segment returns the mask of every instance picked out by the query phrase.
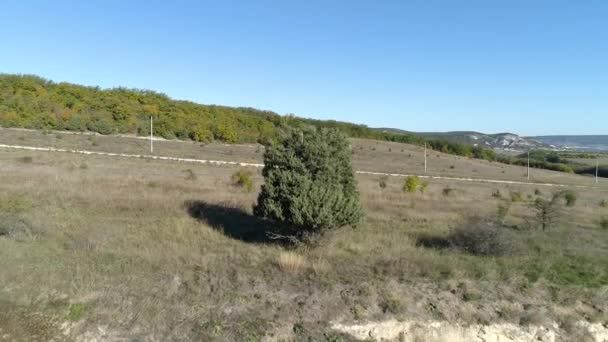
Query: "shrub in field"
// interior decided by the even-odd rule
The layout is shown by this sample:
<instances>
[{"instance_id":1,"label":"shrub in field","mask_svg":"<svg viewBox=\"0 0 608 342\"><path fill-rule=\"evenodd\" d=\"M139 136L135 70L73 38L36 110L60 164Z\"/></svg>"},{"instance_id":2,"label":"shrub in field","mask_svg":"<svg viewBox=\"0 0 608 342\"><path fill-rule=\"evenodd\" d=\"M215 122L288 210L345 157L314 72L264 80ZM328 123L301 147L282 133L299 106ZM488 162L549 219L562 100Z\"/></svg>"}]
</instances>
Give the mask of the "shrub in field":
<instances>
[{"instance_id":1,"label":"shrub in field","mask_svg":"<svg viewBox=\"0 0 608 342\"><path fill-rule=\"evenodd\" d=\"M563 196L566 202L566 205L570 207L574 206L576 203L577 199L577 195L575 192L568 190L563 192Z\"/></svg>"},{"instance_id":2,"label":"shrub in field","mask_svg":"<svg viewBox=\"0 0 608 342\"><path fill-rule=\"evenodd\" d=\"M188 169L184 170L184 172L186 175L186 180L196 180L197 178L196 174L194 173L192 169ZM234 175L232 176L234 177ZM232 179L234 180L234 178Z\"/></svg>"},{"instance_id":3,"label":"shrub in field","mask_svg":"<svg viewBox=\"0 0 608 342\"><path fill-rule=\"evenodd\" d=\"M231 178L233 183L237 186L244 188L250 193L253 189L253 182L251 178L251 173L250 171L241 169L233 174Z\"/></svg>"},{"instance_id":4,"label":"shrub in field","mask_svg":"<svg viewBox=\"0 0 608 342\"><path fill-rule=\"evenodd\" d=\"M534 192L535 195L537 196L542 195L542 193L539 189L535 189Z\"/></svg>"},{"instance_id":5,"label":"shrub in field","mask_svg":"<svg viewBox=\"0 0 608 342\"><path fill-rule=\"evenodd\" d=\"M501 194L500 190L496 189L492 191L492 197L497 198L502 198L502 194Z\"/></svg>"},{"instance_id":6,"label":"shrub in field","mask_svg":"<svg viewBox=\"0 0 608 342\"><path fill-rule=\"evenodd\" d=\"M523 194L520 192L512 192L510 193L511 201L514 202L522 202L523 200Z\"/></svg>"},{"instance_id":7,"label":"shrub in field","mask_svg":"<svg viewBox=\"0 0 608 342\"><path fill-rule=\"evenodd\" d=\"M258 202L254 209L255 214L282 224L283 228L289 236L298 238L323 233L329 229L347 225L356 225L362 217L362 213L349 151L349 144L345 135L336 129L318 129L312 128L288 129L278 141L269 145L264 154L264 184L258 198Z\"/></svg>"},{"instance_id":8,"label":"shrub in field","mask_svg":"<svg viewBox=\"0 0 608 342\"><path fill-rule=\"evenodd\" d=\"M17 158L17 161L21 163L30 164L33 162L33 157L29 156L25 156Z\"/></svg>"},{"instance_id":9,"label":"shrub in field","mask_svg":"<svg viewBox=\"0 0 608 342\"><path fill-rule=\"evenodd\" d=\"M511 206L511 202L507 201L500 201L502 202L498 204L497 211L497 215L500 222L504 224L504 223L509 212Z\"/></svg>"},{"instance_id":10,"label":"shrub in field","mask_svg":"<svg viewBox=\"0 0 608 342\"><path fill-rule=\"evenodd\" d=\"M416 192L417 189L420 183L419 178L416 176L408 176L405 181L403 188L404 193L405 192L412 193Z\"/></svg>"},{"instance_id":11,"label":"shrub in field","mask_svg":"<svg viewBox=\"0 0 608 342\"><path fill-rule=\"evenodd\" d=\"M544 231L551 226L557 221L559 213L559 200L563 194L560 193L556 193L549 199L538 197L532 205L532 208L535 214L535 218L538 224L541 228Z\"/></svg>"},{"instance_id":12,"label":"shrub in field","mask_svg":"<svg viewBox=\"0 0 608 342\"><path fill-rule=\"evenodd\" d=\"M429 183L427 182L422 182L419 187L419 191L423 194L424 194L426 190L429 185Z\"/></svg>"},{"instance_id":13,"label":"shrub in field","mask_svg":"<svg viewBox=\"0 0 608 342\"><path fill-rule=\"evenodd\" d=\"M607 208L608 206L608 201L604 199L605 200L601 200L599 203L599 206L603 208Z\"/></svg>"},{"instance_id":14,"label":"shrub in field","mask_svg":"<svg viewBox=\"0 0 608 342\"><path fill-rule=\"evenodd\" d=\"M499 223L492 220L481 218L471 218L460 225L452 231L447 239L452 247L459 249L471 254L489 256L501 256L514 254L519 248L517 241L510 231Z\"/></svg>"},{"instance_id":15,"label":"shrub in field","mask_svg":"<svg viewBox=\"0 0 608 342\"><path fill-rule=\"evenodd\" d=\"M445 196L449 196L453 193L454 189L450 188L451 187L447 187L442 190L442 194Z\"/></svg>"},{"instance_id":16,"label":"shrub in field","mask_svg":"<svg viewBox=\"0 0 608 342\"><path fill-rule=\"evenodd\" d=\"M605 217L600 219L599 224L600 228L604 230L608 230L608 217Z\"/></svg>"},{"instance_id":17,"label":"shrub in field","mask_svg":"<svg viewBox=\"0 0 608 342\"><path fill-rule=\"evenodd\" d=\"M383 189L387 187L387 178L388 177L384 176L379 179L379 187Z\"/></svg>"}]
</instances>

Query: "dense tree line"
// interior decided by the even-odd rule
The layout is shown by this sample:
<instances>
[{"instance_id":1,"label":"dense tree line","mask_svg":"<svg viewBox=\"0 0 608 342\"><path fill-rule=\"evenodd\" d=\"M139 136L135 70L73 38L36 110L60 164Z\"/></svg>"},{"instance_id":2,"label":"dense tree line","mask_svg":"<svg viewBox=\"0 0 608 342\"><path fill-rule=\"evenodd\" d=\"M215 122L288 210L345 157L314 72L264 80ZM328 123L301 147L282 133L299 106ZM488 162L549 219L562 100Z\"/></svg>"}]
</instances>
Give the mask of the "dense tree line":
<instances>
[{"instance_id":1,"label":"dense tree line","mask_svg":"<svg viewBox=\"0 0 608 342\"><path fill-rule=\"evenodd\" d=\"M155 134L166 138L191 139L199 141L208 141L217 140L233 143L262 141L272 137L275 131L276 121L280 119L276 114L248 108L234 108L219 106L205 106L186 101L176 101L163 94L145 90L118 88L103 90L97 87L88 87L66 83L56 83L34 76L0 75L0 126L79 131L89 131L105 134L120 133L149 134L149 116L155 117Z\"/></svg>"},{"instance_id":2,"label":"dense tree line","mask_svg":"<svg viewBox=\"0 0 608 342\"><path fill-rule=\"evenodd\" d=\"M292 115L282 116L273 112L254 109L199 104L171 99L167 95L147 90L119 88L103 89L66 83L56 83L36 76L0 74L0 125L7 127L19 127L49 130L91 131L102 134L125 133L149 135L149 116L155 119L154 133L168 139L190 139L203 142L220 141L231 143L265 143L276 138L279 126L301 127L306 125L338 129L350 137L381 140L420 145L427 143L430 148L442 152L479 159L496 160L496 155L492 150L439 139L426 139L417 135L385 132L362 125L335 121L326 121L300 118Z\"/></svg>"}]
</instances>

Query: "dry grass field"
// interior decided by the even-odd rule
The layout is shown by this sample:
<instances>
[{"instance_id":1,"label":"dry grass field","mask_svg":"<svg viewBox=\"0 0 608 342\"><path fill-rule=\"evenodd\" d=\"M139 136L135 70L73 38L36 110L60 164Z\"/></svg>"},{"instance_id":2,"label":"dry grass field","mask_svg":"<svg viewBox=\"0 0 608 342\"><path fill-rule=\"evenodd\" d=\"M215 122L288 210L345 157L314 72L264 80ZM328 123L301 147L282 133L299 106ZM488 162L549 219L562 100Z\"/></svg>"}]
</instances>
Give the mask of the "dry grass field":
<instances>
[{"instance_id":1,"label":"dry grass field","mask_svg":"<svg viewBox=\"0 0 608 342\"><path fill-rule=\"evenodd\" d=\"M258 169L253 169L254 192L232 184L231 175L240 169L235 167L0 149L0 341L140 340L253 341L350 341L350 337L331 330L331 322L351 323L392 319L438 320L465 324L509 322L519 325L558 323L570 341L588 338L573 321L608 322L608 230L600 224L608 209L599 204L608 198L606 189L576 189L577 201L573 207L561 206L559 221L543 233L534 222L530 205L536 197L549 196L552 188L526 185L500 185L432 180L424 193L403 193L403 177L357 176L366 215L365 223L356 228L344 228L330 233L318 246L289 249L266 238L267 223L250 215L262 179ZM442 243L454 228L467 224L469 215L496 217L500 206L508 208L504 223L518 248L512 255L498 257L473 255L447 247ZM0 143L142 153L147 150L147 142L139 139L46 134L2 129ZM418 147L354 140L353 155L357 169L390 172L419 172L422 166ZM430 173L468 177L474 171L481 178L522 179L523 168L471 160L430 152ZM197 145L192 143L158 142L157 154L223 160L260 161L262 154L258 146ZM582 184L591 183L589 178L534 169L534 180Z\"/></svg>"},{"instance_id":2,"label":"dry grass field","mask_svg":"<svg viewBox=\"0 0 608 342\"><path fill-rule=\"evenodd\" d=\"M0 144L5 144L85 150L89 151L110 152L132 154L150 154L149 141L139 138L81 134L72 134L0 128ZM356 170L378 172L409 174L424 174L424 151L422 147L404 144L360 139L352 139L353 161ZM428 175L437 176L491 179L527 182L525 167L504 164L466 158L427 150ZM251 163L262 163L263 153L263 145L253 145L202 144L189 141L173 141L159 140L154 142L154 155L175 157ZM529 182L595 186L593 177L567 174L560 172L538 169L532 169ZM608 186L608 181L602 181L601 186Z\"/></svg>"}]
</instances>

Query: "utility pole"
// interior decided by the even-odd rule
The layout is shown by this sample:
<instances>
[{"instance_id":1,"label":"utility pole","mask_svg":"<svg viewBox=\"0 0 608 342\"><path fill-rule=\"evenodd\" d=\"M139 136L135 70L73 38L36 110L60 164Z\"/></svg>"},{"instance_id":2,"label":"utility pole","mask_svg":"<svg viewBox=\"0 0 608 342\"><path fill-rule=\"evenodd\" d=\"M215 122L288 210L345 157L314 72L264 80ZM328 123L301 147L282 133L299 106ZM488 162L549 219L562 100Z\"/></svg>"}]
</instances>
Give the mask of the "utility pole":
<instances>
[{"instance_id":1,"label":"utility pole","mask_svg":"<svg viewBox=\"0 0 608 342\"><path fill-rule=\"evenodd\" d=\"M530 152L528 149L527 154L527 178L529 181L530 177Z\"/></svg>"},{"instance_id":2,"label":"utility pole","mask_svg":"<svg viewBox=\"0 0 608 342\"><path fill-rule=\"evenodd\" d=\"M425 142L424 147L424 172L426 175L427 171L427 145Z\"/></svg>"},{"instance_id":3,"label":"utility pole","mask_svg":"<svg viewBox=\"0 0 608 342\"><path fill-rule=\"evenodd\" d=\"M151 115L150 118L150 152L153 153L153 119Z\"/></svg>"}]
</instances>

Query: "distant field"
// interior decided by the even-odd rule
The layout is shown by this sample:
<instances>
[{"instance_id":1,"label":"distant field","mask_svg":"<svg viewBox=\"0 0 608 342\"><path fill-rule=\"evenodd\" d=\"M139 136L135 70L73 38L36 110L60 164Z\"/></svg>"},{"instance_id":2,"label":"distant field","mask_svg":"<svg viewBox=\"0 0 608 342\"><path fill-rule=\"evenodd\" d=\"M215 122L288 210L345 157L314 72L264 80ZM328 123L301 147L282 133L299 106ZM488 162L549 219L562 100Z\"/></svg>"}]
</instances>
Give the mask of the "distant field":
<instances>
[{"instance_id":1,"label":"distant field","mask_svg":"<svg viewBox=\"0 0 608 342\"><path fill-rule=\"evenodd\" d=\"M72 340L86 336L100 340L297 341L349 341L353 339L332 329L332 321L348 324L392 319L424 321L437 320L467 325L507 322L520 326L560 323L568 340L584 340L574 321L607 322L608 306L608 231L600 226L601 219L608 216L608 209L599 204L608 198L606 189L575 189L578 199L573 207L561 207L559 222L544 233L536 227L530 205L538 197L549 196L553 189L526 185L502 185L431 180L425 193L403 194L403 178L358 175L366 221L357 229L345 228L332 232L320 246L289 250L266 239L262 233L265 223L250 215L262 179L259 169L251 168L255 191L250 193L232 184L230 176L240 168L159 161L0 149L0 303L0 340ZM513 256L497 257L476 256L427 243L441 240L471 215L496 217L499 206L508 206L505 224L523 248ZM97 136L45 134L1 129L0 143L146 154L148 147L146 140ZM357 168L387 172L422 172L421 150L413 146L353 140L353 156ZM440 175L472 176L522 180L525 169L430 152L429 172ZM162 155L259 162L263 151L257 146L156 142L155 152ZM590 178L534 169L533 180L589 184Z\"/></svg>"},{"instance_id":2,"label":"distant field","mask_svg":"<svg viewBox=\"0 0 608 342\"><path fill-rule=\"evenodd\" d=\"M608 165L608 154L600 154L598 158L568 158L568 160L574 163L580 163L592 166L595 166L598 161L599 161L599 165L603 165L604 166Z\"/></svg>"},{"instance_id":3,"label":"distant field","mask_svg":"<svg viewBox=\"0 0 608 342\"><path fill-rule=\"evenodd\" d=\"M139 138L80 134L46 133L26 130L0 129L0 143L18 145L51 147L94 151L136 154L150 154L149 141ZM424 175L424 149L418 146L361 139L352 139L353 159L356 170L366 171ZM525 167L504 164L456 156L427 150L427 174L439 176L491 179L527 182ZM163 156L257 163L263 163L263 145L202 144L189 141L173 141L159 140L154 142L154 154ZM567 184L572 185L595 185L592 177L575 175L540 169L532 169L530 182ZM608 186L608 181L602 178L600 186Z\"/></svg>"}]
</instances>

